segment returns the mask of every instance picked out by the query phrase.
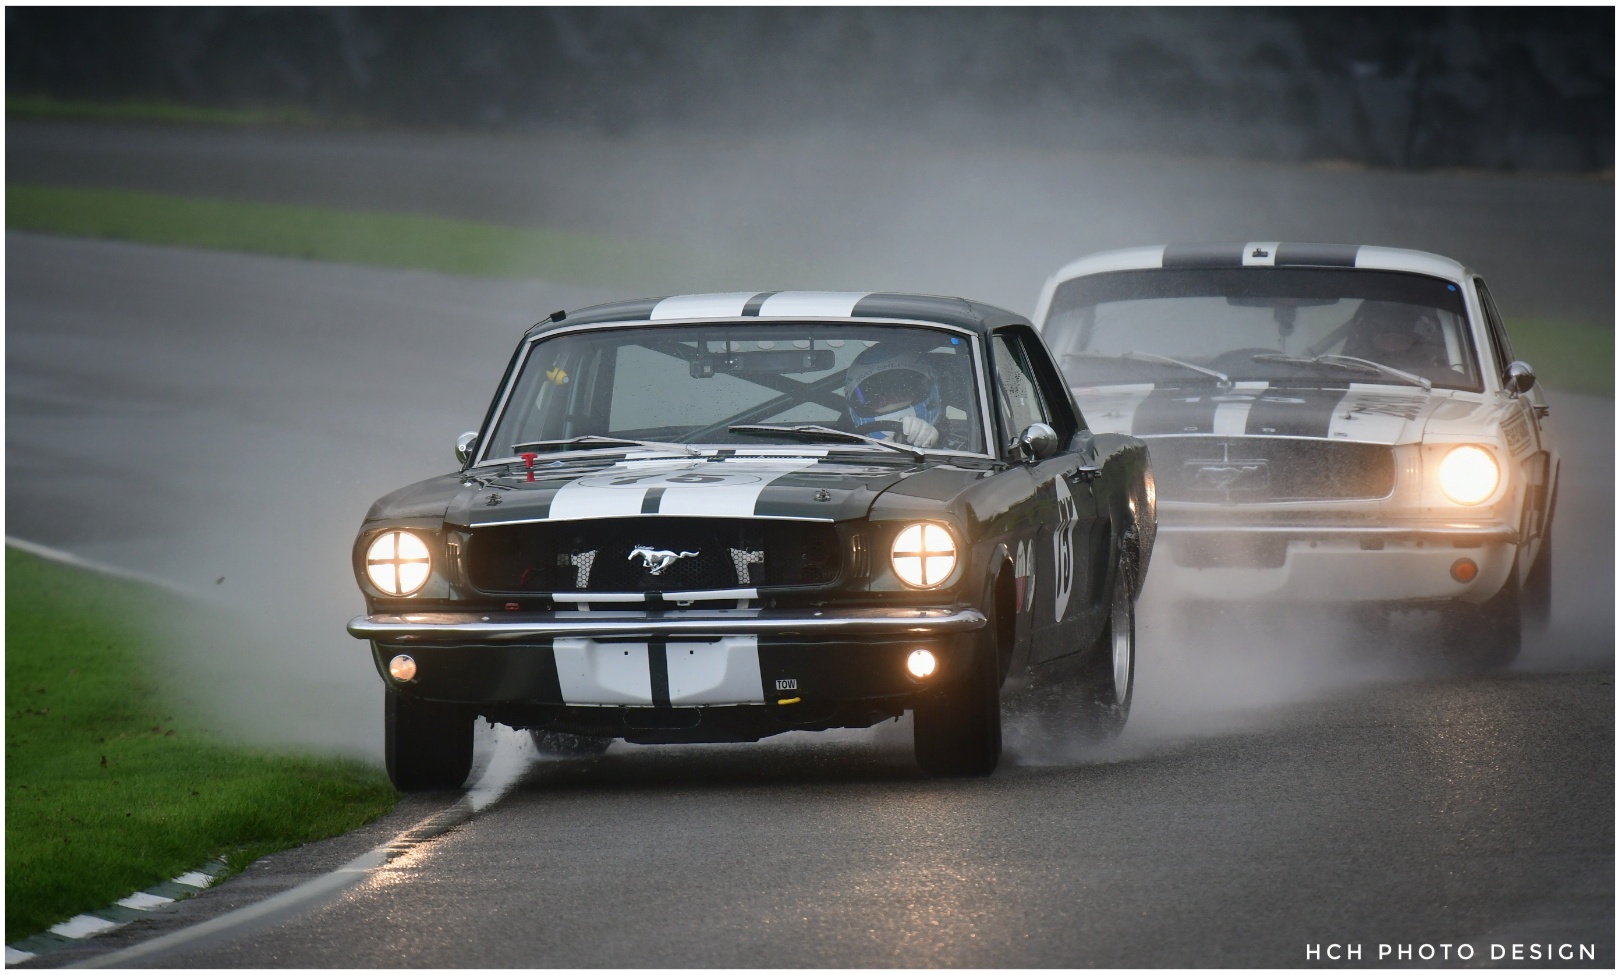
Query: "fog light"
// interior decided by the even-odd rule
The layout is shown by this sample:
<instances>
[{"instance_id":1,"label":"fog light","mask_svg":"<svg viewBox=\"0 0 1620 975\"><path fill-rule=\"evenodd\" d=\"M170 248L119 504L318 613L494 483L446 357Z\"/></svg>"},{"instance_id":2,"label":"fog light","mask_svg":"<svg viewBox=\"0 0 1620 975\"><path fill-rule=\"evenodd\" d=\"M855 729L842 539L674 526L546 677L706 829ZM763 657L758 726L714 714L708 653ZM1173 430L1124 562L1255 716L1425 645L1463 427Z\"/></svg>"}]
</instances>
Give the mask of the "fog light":
<instances>
[{"instance_id":1,"label":"fog light","mask_svg":"<svg viewBox=\"0 0 1620 975\"><path fill-rule=\"evenodd\" d=\"M908 671L916 678L925 678L931 676L937 668L937 661L935 655L927 649L916 649L908 657L906 663Z\"/></svg>"},{"instance_id":2,"label":"fog light","mask_svg":"<svg viewBox=\"0 0 1620 975\"><path fill-rule=\"evenodd\" d=\"M412 657L408 655L401 654L394 657L389 663L388 669L391 676L397 681L406 682L413 680L416 676L417 668L416 663Z\"/></svg>"},{"instance_id":3,"label":"fog light","mask_svg":"<svg viewBox=\"0 0 1620 975\"><path fill-rule=\"evenodd\" d=\"M1478 576L1478 565L1472 560L1467 558L1457 559L1451 568L1451 576L1460 583L1470 583Z\"/></svg>"}]
</instances>

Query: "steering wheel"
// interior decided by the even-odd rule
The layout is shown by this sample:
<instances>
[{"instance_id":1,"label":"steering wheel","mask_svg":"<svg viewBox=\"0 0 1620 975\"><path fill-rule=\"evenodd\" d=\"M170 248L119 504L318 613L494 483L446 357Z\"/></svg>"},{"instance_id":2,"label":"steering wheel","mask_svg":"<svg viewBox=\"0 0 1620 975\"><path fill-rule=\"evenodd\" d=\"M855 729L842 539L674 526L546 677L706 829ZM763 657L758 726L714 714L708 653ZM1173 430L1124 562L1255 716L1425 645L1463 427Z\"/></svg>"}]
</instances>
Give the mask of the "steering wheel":
<instances>
[{"instance_id":1,"label":"steering wheel","mask_svg":"<svg viewBox=\"0 0 1620 975\"><path fill-rule=\"evenodd\" d=\"M853 429L855 433L871 436L872 433L886 432L898 435L903 434L903 422L889 420L880 420L858 425Z\"/></svg>"}]
</instances>

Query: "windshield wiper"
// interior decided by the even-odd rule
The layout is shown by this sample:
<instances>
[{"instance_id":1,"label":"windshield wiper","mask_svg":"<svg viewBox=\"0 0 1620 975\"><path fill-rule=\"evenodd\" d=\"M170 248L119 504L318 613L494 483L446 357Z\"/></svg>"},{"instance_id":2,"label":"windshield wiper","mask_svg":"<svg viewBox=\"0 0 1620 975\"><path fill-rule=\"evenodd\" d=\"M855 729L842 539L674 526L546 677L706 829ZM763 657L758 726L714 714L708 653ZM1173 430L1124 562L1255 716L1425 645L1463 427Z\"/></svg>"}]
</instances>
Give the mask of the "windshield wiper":
<instances>
[{"instance_id":1,"label":"windshield wiper","mask_svg":"<svg viewBox=\"0 0 1620 975\"><path fill-rule=\"evenodd\" d=\"M808 439L837 441L868 444L908 454L918 461L926 460L925 455L917 448L816 424L781 425L759 424L746 424L727 427L729 432L751 435L759 435L785 433Z\"/></svg>"},{"instance_id":2,"label":"windshield wiper","mask_svg":"<svg viewBox=\"0 0 1620 975\"><path fill-rule=\"evenodd\" d=\"M697 452L686 444L647 441L596 435L585 435L569 439L532 441L511 445L515 454L532 451L562 450L574 447L589 449L619 446L641 446L656 449L678 450L690 456Z\"/></svg>"},{"instance_id":3,"label":"windshield wiper","mask_svg":"<svg viewBox=\"0 0 1620 975\"><path fill-rule=\"evenodd\" d=\"M1374 361L1357 357L1332 354L1307 357L1279 354L1259 354L1250 357L1254 361L1309 365L1325 365L1365 372L1374 372L1412 384L1420 386L1427 391L1432 389L1432 382L1428 379L1409 372Z\"/></svg>"},{"instance_id":4,"label":"windshield wiper","mask_svg":"<svg viewBox=\"0 0 1620 975\"><path fill-rule=\"evenodd\" d=\"M1083 352L1065 354L1065 358L1073 357L1082 358L1143 361L1175 366L1216 379L1222 387L1230 387L1233 383L1227 374L1167 356L1131 350L1117 355Z\"/></svg>"}]
</instances>

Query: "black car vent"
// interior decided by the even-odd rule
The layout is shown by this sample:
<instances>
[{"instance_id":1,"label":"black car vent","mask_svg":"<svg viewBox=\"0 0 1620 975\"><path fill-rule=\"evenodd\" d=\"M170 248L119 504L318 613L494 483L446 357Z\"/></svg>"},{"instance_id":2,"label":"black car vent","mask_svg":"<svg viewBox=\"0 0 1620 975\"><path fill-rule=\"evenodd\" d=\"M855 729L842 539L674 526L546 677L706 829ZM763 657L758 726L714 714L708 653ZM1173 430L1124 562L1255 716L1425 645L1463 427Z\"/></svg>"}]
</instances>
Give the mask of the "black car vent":
<instances>
[{"instance_id":1,"label":"black car vent","mask_svg":"<svg viewBox=\"0 0 1620 975\"><path fill-rule=\"evenodd\" d=\"M778 520L646 517L504 525L473 529L464 554L468 580L474 588L485 593L590 592L670 592L744 588L760 589L826 586L838 581L842 551L836 529L829 523Z\"/></svg>"}]
</instances>

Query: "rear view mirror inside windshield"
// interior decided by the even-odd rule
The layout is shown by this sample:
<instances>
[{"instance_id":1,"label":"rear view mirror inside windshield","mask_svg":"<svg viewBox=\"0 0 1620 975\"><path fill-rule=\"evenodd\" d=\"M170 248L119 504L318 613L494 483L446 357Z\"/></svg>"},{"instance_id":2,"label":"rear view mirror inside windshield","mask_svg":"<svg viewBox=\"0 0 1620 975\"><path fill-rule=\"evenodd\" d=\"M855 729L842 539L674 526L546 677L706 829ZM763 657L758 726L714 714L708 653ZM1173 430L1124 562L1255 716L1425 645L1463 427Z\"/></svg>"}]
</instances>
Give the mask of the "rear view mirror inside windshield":
<instances>
[{"instance_id":1,"label":"rear view mirror inside windshield","mask_svg":"<svg viewBox=\"0 0 1620 975\"><path fill-rule=\"evenodd\" d=\"M736 352L698 358L690 361L689 370L692 378L707 378L717 373L762 373L783 374L821 372L833 369L836 358L831 350L776 350L753 352Z\"/></svg>"}]
</instances>

